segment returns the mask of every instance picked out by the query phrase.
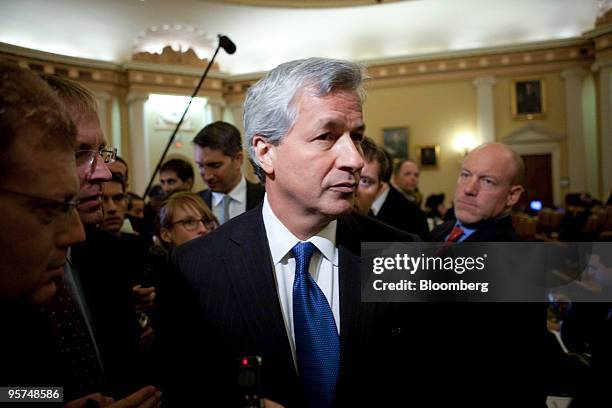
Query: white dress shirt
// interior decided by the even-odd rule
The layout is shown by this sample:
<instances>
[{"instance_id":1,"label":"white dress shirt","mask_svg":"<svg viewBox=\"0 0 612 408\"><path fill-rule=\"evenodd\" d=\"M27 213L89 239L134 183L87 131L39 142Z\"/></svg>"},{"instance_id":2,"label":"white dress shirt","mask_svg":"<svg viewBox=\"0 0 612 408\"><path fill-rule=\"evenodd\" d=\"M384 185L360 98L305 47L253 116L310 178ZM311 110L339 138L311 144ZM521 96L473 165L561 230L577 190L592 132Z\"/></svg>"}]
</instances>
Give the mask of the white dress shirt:
<instances>
[{"instance_id":1,"label":"white dress shirt","mask_svg":"<svg viewBox=\"0 0 612 408\"><path fill-rule=\"evenodd\" d=\"M246 199L247 187L246 180L243 175L240 181L227 195L232 198L229 205L229 216L227 221L245 212L246 210ZM212 192L212 211L219 221L223 219L223 199L227 194L217 192Z\"/></svg>"},{"instance_id":2,"label":"white dress shirt","mask_svg":"<svg viewBox=\"0 0 612 408\"><path fill-rule=\"evenodd\" d=\"M387 198L390 190L390 186L387 186L386 190L375 199L371 207L371 210L375 217L377 215Z\"/></svg>"},{"instance_id":3,"label":"white dress shirt","mask_svg":"<svg viewBox=\"0 0 612 408\"><path fill-rule=\"evenodd\" d=\"M293 285L295 274L295 259L292 254L291 250L300 240L291 233L281 222L272 211L266 195L264 199L262 214L272 260L277 288L283 316L293 355L294 361L296 363L295 339L293 321ZM318 249L312 256L309 268L309 272L325 296L330 305L338 331L340 330L340 305L338 267L338 250L336 246L336 237L337 221L333 220L324 229L314 236L308 239Z\"/></svg>"}]
</instances>

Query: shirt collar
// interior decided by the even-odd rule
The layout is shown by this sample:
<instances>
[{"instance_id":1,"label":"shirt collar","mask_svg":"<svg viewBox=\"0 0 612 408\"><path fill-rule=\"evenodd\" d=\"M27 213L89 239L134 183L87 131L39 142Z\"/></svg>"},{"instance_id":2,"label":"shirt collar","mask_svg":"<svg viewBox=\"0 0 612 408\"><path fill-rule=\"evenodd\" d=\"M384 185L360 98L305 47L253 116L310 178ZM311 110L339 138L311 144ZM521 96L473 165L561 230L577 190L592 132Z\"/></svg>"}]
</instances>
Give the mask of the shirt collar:
<instances>
[{"instance_id":1,"label":"shirt collar","mask_svg":"<svg viewBox=\"0 0 612 408\"><path fill-rule=\"evenodd\" d=\"M300 240L289 231L275 215L270 206L266 194L264 200L262 212L264 224L270 248L273 264L275 265L283 259ZM336 237L337 221L335 220L330 223L318 233L307 240L316 246L323 256L330 261L333 265L338 266L338 260L336 254Z\"/></svg>"},{"instance_id":2,"label":"shirt collar","mask_svg":"<svg viewBox=\"0 0 612 408\"><path fill-rule=\"evenodd\" d=\"M246 180L244 176L242 176L238 184L227 194L218 192L212 192L212 206L218 206L226 195L230 196L232 200L242 203L246 198Z\"/></svg>"},{"instance_id":3,"label":"shirt collar","mask_svg":"<svg viewBox=\"0 0 612 408\"><path fill-rule=\"evenodd\" d=\"M374 201L371 207L371 209L374 215L377 216L377 215L387 198L390 190L390 186L387 186L386 190L377 197Z\"/></svg>"}]
</instances>

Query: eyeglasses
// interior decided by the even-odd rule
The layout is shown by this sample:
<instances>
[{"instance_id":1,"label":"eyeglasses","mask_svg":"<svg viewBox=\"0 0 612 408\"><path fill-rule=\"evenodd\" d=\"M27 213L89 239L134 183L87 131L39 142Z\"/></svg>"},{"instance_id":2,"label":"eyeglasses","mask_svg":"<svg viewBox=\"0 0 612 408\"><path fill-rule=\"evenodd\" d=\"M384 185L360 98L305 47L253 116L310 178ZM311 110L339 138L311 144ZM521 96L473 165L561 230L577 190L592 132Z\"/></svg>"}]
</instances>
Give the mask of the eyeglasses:
<instances>
[{"instance_id":1,"label":"eyeglasses","mask_svg":"<svg viewBox=\"0 0 612 408\"><path fill-rule=\"evenodd\" d=\"M92 171L92 173L97 165L97 158L101 157L104 163L109 164L115 161L117 154L117 149L113 147L104 147L97 150L78 150L75 155L77 167L80 167L84 165L89 165Z\"/></svg>"},{"instance_id":2,"label":"eyeglasses","mask_svg":"<svg viewBox=\"0 0 612 408\"><path fill-rule=\"evenodd\" d=\"M35 201L33 205L33 209L40 212L44 223L51 223L52 221L61 217L68 217L79 204L79 200L76 198L66 201L62 201L16 191L11 190L0 187L0 192L7 194L10 194L27 198Z\"/></svg>"},{"instance_id":3,"label":"eyeglasses","mask_svg":"<svg viewBox=\"0 0 612 408\"><path fill-rule=\"evenodd\" d=\"M217 228L217 224L215 221L204 218L199 219L191 218L186 218L186 219L175 221L172 225L180 224L188 231L193 231L197 229L200 223L203 223L207 230L211 231Z\"/></svg>"}]
</instances>

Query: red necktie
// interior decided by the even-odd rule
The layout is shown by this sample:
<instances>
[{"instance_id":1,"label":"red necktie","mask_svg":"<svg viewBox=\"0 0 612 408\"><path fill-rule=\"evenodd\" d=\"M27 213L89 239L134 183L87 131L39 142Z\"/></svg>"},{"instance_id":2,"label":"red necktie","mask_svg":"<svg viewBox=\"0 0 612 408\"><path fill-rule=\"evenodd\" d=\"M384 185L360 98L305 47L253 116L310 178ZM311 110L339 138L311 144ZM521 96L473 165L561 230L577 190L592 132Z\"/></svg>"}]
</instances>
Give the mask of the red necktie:
<instances>
[{"instance_id":1,"label":"red necktie","mask_svg":"<svg viewBox=\"0 0 612 408\"><path fill-rule=\"evenodd\" d=\"M81 310L69 293L62 278L56 281L57 289L55 297L46 305L42 308L51 323L57 349L65 365L73 383L81 392L88 393L98 387L104 377L96 355L95 347L86 325Z\"/></svg>"},{"instance_id":2,"label":"red necktie","mask_svg":"<svg viewBox=\"0 0 612 408\"><path fill-rule=\"evenodd\" d=\"M446 242L457 242L460 237L464 234L464 230L458 225L455 225L452 230L448 236L446 240Z\"/></svg>"}]
</instances>

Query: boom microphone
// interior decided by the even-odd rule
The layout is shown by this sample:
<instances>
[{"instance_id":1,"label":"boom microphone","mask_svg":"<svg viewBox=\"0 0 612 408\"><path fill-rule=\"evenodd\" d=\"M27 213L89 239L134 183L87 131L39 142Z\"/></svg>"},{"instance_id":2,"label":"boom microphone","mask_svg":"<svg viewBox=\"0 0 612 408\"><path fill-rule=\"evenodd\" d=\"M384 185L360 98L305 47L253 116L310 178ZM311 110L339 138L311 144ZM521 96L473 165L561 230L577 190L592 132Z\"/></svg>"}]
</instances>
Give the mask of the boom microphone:
<instances>
[{"instance_id":1,"label":"boom microphone","mask_svg":"<svg viewBox=\"0 0 612 408\"><path fill-rule=\"evenodd\" d=\"M185 118L193 99L197 94L209 71L218 53L220 48L223 48L227 54L234 54L236 50L236 45L226 36L218 34L219 43L215 50L213 55L199 81L182 115L169 139L165 149L154 171L146 188L143 196L146 197L151 188L152 185L164 159L169 149L172 144L179 129Z\"/></svg>"},{"instance_id":2,"label":"boom microphone","mask_svg":"<svg viewBox=\"0 0 612 408\"><path fill-rule=\"evenodd\" d=\"M227 54L234 54L236 50L236 46L227 36L219 34L218 36L219 40L219 46L225 50Z\"/></svg>"}]
</instances>

